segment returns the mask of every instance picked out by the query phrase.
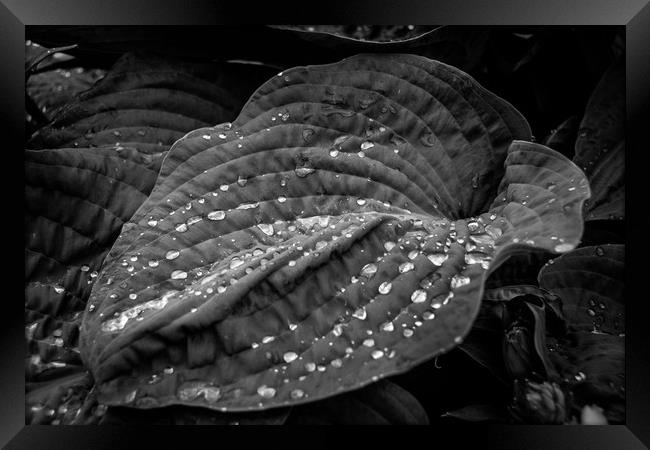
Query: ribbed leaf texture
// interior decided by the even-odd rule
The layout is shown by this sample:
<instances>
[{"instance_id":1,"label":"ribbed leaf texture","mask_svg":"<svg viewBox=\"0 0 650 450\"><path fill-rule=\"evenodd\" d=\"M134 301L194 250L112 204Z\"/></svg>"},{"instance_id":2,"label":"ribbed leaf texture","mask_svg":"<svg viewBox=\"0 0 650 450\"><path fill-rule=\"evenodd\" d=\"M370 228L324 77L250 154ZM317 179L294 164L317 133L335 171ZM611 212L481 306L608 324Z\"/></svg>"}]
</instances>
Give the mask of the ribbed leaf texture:
<instances>
[{"instance_id":1,"label":"ribbed leaf texture","mask_svg":"<svg viewBox=\"0 0 650 450\"><path fill-rule=\"evenodd\" d=\"M233 119L245 100L252 79L256 86L257 69L241 79L238 88L231 88L241 71L232 65L184 64L145 55L126 54L103 80L61 110L51 125L40 130L29 144L38 149L25 151L26 202L25 229L26 272L25 277L25 320L28 349L26 367L28 422L60 421L69 424L70 416L44 413L64 407L72 412L79 399L63 399L59 392L59 385L68 385L86 371L79 357L78 342L81 314L106 256L123 228L153 189L163 158L173 141L200 125ZM66 403L52 407L58 400Z\"/></svg>"},{"instance_id":2,"label":"ribbed leaf texture","mask_svg":"<svg viewBox=\"0 0 650 450\"><path fill-rule=\"evenodd\" d=\"M127 225L111 251L89 301L81 330L81 352L96 381L101 403L149 408L176 404L195 405L226 411L257 410L308 402L356 389L392 374L401 373L460 344L477 316L485 277L516 248L533 247L564 253L578 244L582 231L582 204L589 195L587 180L576 166L557 152L530 142L530 130L525 120L511 105L482 88L466 74L450 66L418 56L395 55L359 55L331 65L291 68L268 81L255 92L234 123L196 130L174 144L164 162L154 191Z\"/></svg>"},{"instance_id":3,"label":"ribbed leaf texture","mask_svg":"<svg viewBox=\"0 0 650 450\"><path fill-rule=\"evenodd\" d=\"M603 408L610 423L623 423L625 419L625 346L624 283L624 245L603 245L579 248L556 259L541 270L539 276L539 285L561 296L565 316L569 325L569 333L565 336L549 339L549 356L573 391L575 403L580 406L595 404Z\"/></svg>"},{"instance_id":4,"label":"ribbed leaf texture","mask_svg":"<svg viewBox=\"0 0 650 450\"><path fill-rule=\"evenodd\" d=\"M124 147L132 147L151 157L161 156L167 151L173 142L182 137L190 130L233 119L242 106L250 91L269 75L264 69L244 71L236 64L226 64L188 63L171 60L144 53L128 53L120 58L104 78L91 89L81 94L78 99L63 110L50 125L39 130L31 139L28 146L35 149L68 147L75 148L113 145L117 151Z\"/></svg>"},{"instance_id":5,"label":"ribbed leaf texture","mask_svg":"<svg viewBox=\"0 0 650 450\"><path fill-rule=\"evenodd\" d=\"M625 169L625 77L624 59L620 58L604 74L588 102L585 113L580 125L575 147L574 162L583 169L589 180L591 189L593 194L585 206L585 220L624 219L625 193L624 173Z\"/></svg>"}]
</instances>

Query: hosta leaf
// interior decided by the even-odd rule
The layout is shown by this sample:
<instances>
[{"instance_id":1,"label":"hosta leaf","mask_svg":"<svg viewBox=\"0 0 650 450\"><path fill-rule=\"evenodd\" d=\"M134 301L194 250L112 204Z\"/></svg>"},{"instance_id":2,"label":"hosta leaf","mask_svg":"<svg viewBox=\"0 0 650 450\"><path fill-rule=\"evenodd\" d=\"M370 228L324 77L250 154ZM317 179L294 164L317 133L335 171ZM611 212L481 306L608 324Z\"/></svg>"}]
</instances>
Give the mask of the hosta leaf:
<instances>
[{"instance_id":1,"label":"hosta leaf","mask_svg":"<svg viewBox=\"0 0 650 450\"><path fill-rule=\"evenodd\" d=\"M469 71L476 67L485 51L490 32L486 29L452 26L418 26L411 30L404 26L353 26L319 25L312 28L301 26L274 26L281 29L289 30L301 39L319 46L340 57L362 52L408 52L435 59Z\"/></svg>"},{"instance_id":2,"label":"hosta leaf","mask_svg":"<svg viewBox=\"0 0 650 450\"><path fill-rule=\"evenodd\" d=\"M563 156L543 146L517 140L531 137L527 123L511 105L483 89L468 75L442 63L410 55L360 55L331 65L294 68L268 81L255 92L234 123L196 130L177 142L165 160L155 190L123 230L94 289L81 331L82 356L97 380L99 400L110 405L133 405L144 409L182 403L229 411L263 409L313 401L357 388L408 369L458 345L467 334L478 311L485 277L513 251L524 246L562 253L577 245L582 231L581 208L590 191L582 172Z\"/></svg>"},{"instance_id":3,"label":"hosta leaf","mask_svg":"<svg viewBox=\"0 0 650 450\"><path fill-rule=\"evenodd\" d=\"M168 150L172 143L193 129L234 119L251 89L270 74L263 69L248 71L246 75L237 64L206 64L184 63L146 54L127 53L117 61L115 65L101 81L58 115L51 125L40 130L33 136L29 144L31 148L88 147L107 145L114 145L116 150L126 147L132 147L147 155L161 155Z\"/></svg>"},{"instance_id":4,"label":"hosta leaf","mask_svg":"<svg viewBox=\"0 0 650 450\"><path fill-rule=\"evenodd\" d=\"M588 102L585 113L580 126L575 148L574 162L583 169L588 177L593 194L586 207L585 220L620 219L624 217L625 129L625 71L623 58L619 58L617 62L606 71Z\"/></svg>"},{"instance_id":5,"label":"hosta leaf","mask_svg":"<svg viewBox=\"0 0 650 450\"><path fill-rule=\"evenodd\" d=\"M241 413L224 413L202 408L175 405L163 408L147 409L140 409L125 407L114 407L108 408L99 423L103 425L143 425L147 426L152 425L280 425L285 424L291 408L280 408L271 410Z\"/></svg>"},{"instance_id":6,"label":"hosta leaf","mask_svg":"<svg viewBox=\"0 0 650 450\"><path fill-rule=\"evenodd\" d=\"M26 379L32 383L54 382L49 388L54 389L62 382L83 369L77 345L82 312L104 258L125 223L145 199L153 186L156 175L150 163L142 162L142 156L133 149L126 149L117 155L111 147L81 150L62 149L25 152L26 203L25 230L25 319L29 358L26 363ZM46 386L39 386L40 391L47 391Z\"/></svg>"},{"instance_id":7,"label":"hosta leaf","mask_svg":"<svg viewBox=\"0 0 650 450\"><path fill-rule=\"evenodd\" d=\"M36 383L32 382L26 384L26 424L69 424L80 422L92 423L94 418L92 414L83 414L83 406L93 385L92 377L85 371L80 369L74 373L58 377L52 381Z\"/></svg>"},{"instance_id":8,"label":"hosta leaf","mask_svg":"<svg viewBox=\"0 0 650 450\"><path fill-rule=\"evenodd\" d=\"M406 390L398 385L388 380L383 380L359 390L325 400L296 407L292 409L288 424L297 425L429 425L429 420L427 414L416 398Z\"/></svg>"},{"instance_id":9,"label":"hosta leaf","mask_svg":"<svg viewBox=\"0 0 650 450\"><path fill-rule=\"evenodd\" d=\"M574 402L578 407L595 404L605 409L605 414L610 422L621 423L625 418L624 372L625 354L624 338L625 326L623 297L624 287L624 245L604 245L577 249L554 260L540 271L539 279L540 285L560 296L563 301L563 309L571 330L565 336L550 336L547 340L549 344L549 356L573 392Z\"/></svg>"},{"instance_id":10,"label":"hosta leaf","mask_svg":"<svg viewBox=\"0 0 650 450\"><path fill-rule=\"evenodd\" d=\"M61 53L73 49L77 46L73 45L51 48L44 47L27 40L25 50L25 71L27 76L37 70L40 67L47 66L52 64L52 59L56 61L66 60L72 58L68 55Z\"/></svg>"},{"instance_id":11,"label":"hosta leaf","mask_svg":"<svg viewBox=\"0 0 650 450\"><path fill-rule=\"evenodd\" d=\"M53 119L56 115L58 109L73 101L80 93L87 90L99 79L105 75L105 71L100 69L86 70L79 67L70 70L58 69L40 73L30 76L26 83L26 89L28 94L33 100L42 113L49 119Z\"/></svg>"},{"instance_id":12,"label":"hosta leaf","mask_svg":"<svg viewBox=\"0 0 650 450\"><path fill-rule=\"evenodd\" d=\"M562 298L564 316L573 329L584 331L596 331L617 335L625 332L624 304L622 295L624 290L624 245L603 245L577 249L551 261L539 272L539 285Z\"/></svg>"},{"instance_id":13,"label":"hosta leaf","mask_svg":"<svg viewBox=\"0 0 650 450\"><path fill-rule=\"evenodd\" d=\"M575 153L575 143L580 122L580 117L573 115L560 124L557 128L552 130L549 136L545 140L544 144L568 157L573 157Z\"/></svg>"}]
</instances>

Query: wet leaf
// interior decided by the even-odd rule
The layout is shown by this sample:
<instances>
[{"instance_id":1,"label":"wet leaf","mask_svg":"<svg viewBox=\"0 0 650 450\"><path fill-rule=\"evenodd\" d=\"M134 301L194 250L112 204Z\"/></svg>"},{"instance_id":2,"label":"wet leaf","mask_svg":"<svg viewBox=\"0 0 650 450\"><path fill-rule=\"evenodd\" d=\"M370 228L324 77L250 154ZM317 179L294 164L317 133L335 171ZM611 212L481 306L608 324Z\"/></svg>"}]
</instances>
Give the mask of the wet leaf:
<instances>
[{"instance_id":1,"label":"wet leaf","mask_svg":"<svg viewBox=\"0 0 650 450\"><path fill-rule=\"evenodd\" d=\"M544 142L545 145L557 151L570 158L574 157L575 151L575 144L577 136L580 119L578 116L571 116L560 124L557 128L553 129Z\"/></svg>"},{"instance_id":2,"label":"wet leaf","mask_svg":"<svg viewBox=\"0 0 650 450\"><path fill-rule=\"evenodd\" d=\"M462 343L479 309L485 278L517 248L539 248L562 254L578 244L582 230L581 207L590 192L582 172L563 156L543 146L519 140L531 137L527 123L511 105L487 91L460 70L425 58L407 55L360 55L335 64L294 68L273 78L256 90L234 123L195 130L176 143L166 157L154 191L125 228L106 261L81 329L82 355L97 381L99 400L110 405L133 405L144 408L181 404L231 411L257 410L311 402L345 392L407 370Z\"/></svg>"},{"instance_id":3,"label":"wet leaf","mask_svg":"<svg viewBox=\"0 0 650 450\"><path fill-rule=\"evenodd\" d=\"M620 58L604 74L588 102L585 113L579 128L575 149L574 162L583 169L588 177L593 195L585 207L585 220L620 219L624 218L625 195L624 175L625 169L625 79L624 59Z\"/></svg>"},{"instance_id":4,"label":"wet leaf","mask_svg":"<svg viewBox=\"0 0 650 450\"><path fill-rule=\"evenodd\" d=\"M564 316L573 329L583 331L596 331L617 335L625 332L625 323L623 295L624 289L624 245L603 245L580 248L553 260L553 264L548 264L539 272L539 285L562 298Z\"/></svg>"},{"instance_id":5,"label":"wet leaf","mask_svg":"<svg viewBox=\"0 0 650 450\"><path fill-rule=\"evenodd\" d=\"M100 69L86 70L80 67L67 70L60 69L48 71L33 75L26 81L26 89L28 94L47 119L53 119L60 108L72 102L78 95L91 87L94 83L105 75L105 71Z\"/></svg>"},{"instance_id":6,"label":"wet leaf","mask_svg":"<svg viewBox=\"0 0 650 450\"><path fill-rule=\"evenodd\" d=\"M297 425L429 425L429 420L425 411L416 398L400 386L388 380L383 380L362 389L320 401L292 408L288 424Z\"/></svg>"},{"instance_id":7,"label":"wet leaf","mask_svg":"<svg viewBox=\"0 0 650 450\"><path fill-rule=\"evenodd\" d=\"M33 149L71 147L81 148L113 145L117 151L124 147L131 147L160 161L172 143L194 129L233 119L254 86L270 74L262 68L243 72L241 68L234 64L189 63L142 53L128 53L121 57L103 79L57 115L52 123L38 131L27 145Z\"/></svg>"},{"instance_id":8,"label":"wet leaf","mask_svg":"<svg viewBox=\"0 0 650 450\"><path fill-rule=\"evenodd\" d=\"M539 277L540 285L560 296L563 302L563 309L569 325L569 334L547 336L550 358L559 371L573 394L573 402L579 410L582 406L595 404L605 409L605 415L610 422L621 423L625 420L625 392L624 388L625 356L624 338L625 326L623 293L624 289L624 245L603 245L577 249L556 259L541 271Z\"/></svg>"}]
</instances>

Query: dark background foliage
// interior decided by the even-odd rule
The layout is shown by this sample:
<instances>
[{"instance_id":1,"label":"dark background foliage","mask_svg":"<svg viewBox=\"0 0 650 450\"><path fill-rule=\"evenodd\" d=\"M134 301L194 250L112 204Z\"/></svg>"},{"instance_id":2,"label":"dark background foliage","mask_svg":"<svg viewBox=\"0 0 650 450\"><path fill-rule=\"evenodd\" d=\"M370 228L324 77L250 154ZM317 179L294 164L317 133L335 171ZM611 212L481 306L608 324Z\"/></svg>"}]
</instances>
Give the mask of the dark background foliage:
<instances>
[{"instance_id":1,"label":"dark background foliage","mask_svg":"<svg viewBox=\"0 0 650 450\"><path fill-rule=\"evenodd\" d=\"M159 57L171 64L229 65L242 74L239 90L233 88L234 104L242 104L259 84L278 71L300 65L331 63L359 53L385 52L418 54L459 67L491 91L512 103L528 120L536 140L575 160L576 145L591 96L608 69L624 57L624 29L619 27L482 27L301 25L254 27L27 27L26 66L27 78L26 149L43 148L42 143L33 133L61 119L61 109L83 97L82 93L103 77L127 53L134 51ZM609 386L604 394L599 383L576 389L561 372L567 366L560 357L548 358L549 346L562 344L569 350L577 333L571 318L563 316L561 294L538 287L538 273L557 256L537 250L514 256L488 279L482 312L465 344L406 373L348 394L290 410L238 417L180 407L151 412L103 407L92 402L92 383L82 369L58 371L56 365L42 368L47 358L33 341L27 359L28 423L289 423L430 423L462 420L508 422L515 420L531 423L579 423L584 405L601 404L609 421L617 424L624 420L620 388ZM512 402L519 383L559 383L566 400L566 413L559 419L555 411L541 418ZM622 216L586 221L582 247L624 243ZM73 348L76 338L74 310L63 322L73 329L62 332ZM137 154L125 158L147 167L148 174L160 165ZM610 386L622 370L617 361L605 368ZM46 275L28 271L26 285ZM61 356L70 364L80 364L74 353ZM82 307L90 287L85 285L79 300ZM116 236L114 232L104 244L107 250ZM48 326L41 340L58 327ZM605 355L623 351L614 345ZM233 120L238 113L235 107L231 117L219 121ZM26 325L35 319L27 312ZM100 253L96 268L102 265ZM586 337L598 339L599 333Z\"/></svg>"}]
</instances>

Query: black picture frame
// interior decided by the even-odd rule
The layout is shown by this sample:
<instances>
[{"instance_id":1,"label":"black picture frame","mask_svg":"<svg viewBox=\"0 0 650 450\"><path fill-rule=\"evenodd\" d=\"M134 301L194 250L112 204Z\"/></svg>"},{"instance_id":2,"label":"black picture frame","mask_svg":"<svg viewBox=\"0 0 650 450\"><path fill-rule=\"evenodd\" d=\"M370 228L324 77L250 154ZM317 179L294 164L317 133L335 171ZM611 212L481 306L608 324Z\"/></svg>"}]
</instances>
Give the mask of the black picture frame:
<instances>
[{"instance_id":1,"label":"black picture frame","mask_svg":"<svg viewBox=\"0 0 650 450\"><path fill-rule=\"evenodd\" d=\"M609 0L463 1L453 0L394 2L385 0L329 1L325 4L315 3L307 9L304 2L266 2L260 5L240 1L166 0L153 1L49 0L0 0L0 53L2 60L0 91L0 111L10 144L5 151L20 160L20 147L24 141L24 57L25 27L31 25L210 25L241 23L389 23L489 25L615 25L625 26L626 42L627 147L626 152L626 285L626 425L589 427L583 426L519 426L483 425L453 426L434 431L436 441L452 439L455 446L471 440L489 448L564 449L640 449L650 445L650 336L646 323L650 308L641 286L645 278L643 273L650 250L647 237L650 224L645 217L647 182L641 155L648 151L646 138L650 116L650 6L647 0ZM73 427L24 426L24 353L23 308L18 295L6 295L1 340L3 349L0 370L0 443L9 449L68 448L129 448L139 441L185 445L190 432L193 439L215 431L206 429L189 431L154 428ZM19 291L21 264L7 264L4 282ZM17 181L11 181L5 191L8 196L20 198ZM298 437L304 431L291 431L291 436ZM219 437L233 432L219 431Z\"/></svg>"}]
</instances>

